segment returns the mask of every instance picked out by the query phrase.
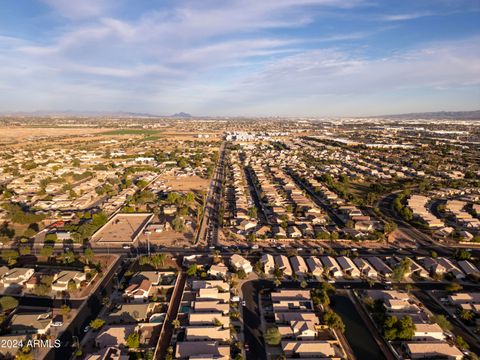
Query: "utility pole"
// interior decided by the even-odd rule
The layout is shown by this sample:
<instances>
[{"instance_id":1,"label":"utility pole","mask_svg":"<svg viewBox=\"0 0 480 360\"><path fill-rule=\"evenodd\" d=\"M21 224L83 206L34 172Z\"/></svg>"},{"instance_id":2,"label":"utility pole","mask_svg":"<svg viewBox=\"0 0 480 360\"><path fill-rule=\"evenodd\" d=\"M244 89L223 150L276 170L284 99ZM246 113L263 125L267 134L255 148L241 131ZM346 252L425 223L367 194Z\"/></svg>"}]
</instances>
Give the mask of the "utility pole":
<instances>
[{"instance_id":1,"label":"utility pole","mask_svg":"<svg viewBox=\"0 0 480 360\"><path fill-rule=\"evenodd\" d=\"M148 232L147 235L147 249L148 255L150 258L150 232Z\"/></svg>"}]
</instances>

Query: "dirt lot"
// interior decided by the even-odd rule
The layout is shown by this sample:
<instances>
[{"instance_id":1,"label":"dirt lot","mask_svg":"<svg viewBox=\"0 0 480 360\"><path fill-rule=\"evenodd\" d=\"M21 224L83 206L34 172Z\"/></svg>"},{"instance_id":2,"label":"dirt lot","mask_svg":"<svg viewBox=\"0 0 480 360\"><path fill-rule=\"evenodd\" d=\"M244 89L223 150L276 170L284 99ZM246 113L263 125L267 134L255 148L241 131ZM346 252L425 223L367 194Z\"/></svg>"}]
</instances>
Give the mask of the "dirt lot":
<instances>
[{"instance_id":1,"label":"dirt lot","mask_svg":"<svg viewBox=\"0 0 480 360\"><path fill-rule=\"evenodd\" d=\"M187 246L191 246L194 240L194 236L192 233L188 233L184 234L176 232L173 230L167 230L160 233L153 232L150 236L150 245L168 246L179 247ZM147 235L141 234L138 240L138 245L146 246L147 242Z\"/></svg>"},{"instance_id":2,"label":"dirt lot","mask_svg":"<svg viewBox=\"0 0 480 360\"><path fill-rule=\"evenodd\" d=\"M161 179L165 181L165 185L171 187L173 191L184 191L203 190L207 189L210 181L208 179L204 179L197 176L188 176L182 177L170 176L166 176Z\"/></svg>"},{"instance_id":3,"label":"dirt lot","mask_svg":"<svg viewBox=\"0 0 480 360\"><path fill-rule=\"evenodd\" d=\"M108 243L133 243L137 234L138 234L141 229L149 220L152 215L148 213L137 214L131 213L133 214L118 214L106 224L96 233L92 236L92 240L97 245L102 245Z\"/></svg>"},{"instance_id":4,"label":"dirt lot","mask_svg":"<svg viewBox=\"0 0 480 360\"><path fill-rule=\"evenodd\" d=\"M41 137L51 137L72 136L76 136L104 132L109 129L101 128L54 128L32 127L0 127L0 132L2 135L2 142L7 143L17 141L23 141L30 140Z\"/></svg>"}]
</instances>

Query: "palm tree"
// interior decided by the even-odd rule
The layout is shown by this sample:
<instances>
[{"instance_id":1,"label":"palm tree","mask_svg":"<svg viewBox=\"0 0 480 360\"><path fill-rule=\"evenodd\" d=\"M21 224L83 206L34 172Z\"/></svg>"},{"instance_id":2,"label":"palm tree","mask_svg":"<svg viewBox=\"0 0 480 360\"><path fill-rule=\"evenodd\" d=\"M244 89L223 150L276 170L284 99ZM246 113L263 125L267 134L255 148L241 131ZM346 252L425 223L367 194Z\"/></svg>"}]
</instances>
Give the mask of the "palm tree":
<instances>
[{"instance_id":1,"label":"palm tree","mask_svg":"<svg viewBox=\"0 0 480 360\"><path fill-rule=\"evenodd\" d=\"M460 313L460 318L465 321L469 321L473 319L475 315L472 311L467 310L463 309Z\"/></svg>"},{"instance_id":2,"label":"palm tree","mask_svg":"<svg viewBox=\"0 0 480 360\"><path fill-rule=\"evenodd\" d=\"M158 270L162 267L163 267L166 261L167 257L168 256L164 253L160 253L153 255L151 258L151 262L155 269Z\"/></svg>"},{"instance_id":3,"label":"palm tree","mask_svg":"<svg viewBox=\"0 0 480 360\"><path fill-rule=\"evenodd\" d=\"M173 321L172 319L172 324L174 328L174 329L178 329L180 326L180 321L178 319L174 319Z\"/></svg>"}]
</instances>

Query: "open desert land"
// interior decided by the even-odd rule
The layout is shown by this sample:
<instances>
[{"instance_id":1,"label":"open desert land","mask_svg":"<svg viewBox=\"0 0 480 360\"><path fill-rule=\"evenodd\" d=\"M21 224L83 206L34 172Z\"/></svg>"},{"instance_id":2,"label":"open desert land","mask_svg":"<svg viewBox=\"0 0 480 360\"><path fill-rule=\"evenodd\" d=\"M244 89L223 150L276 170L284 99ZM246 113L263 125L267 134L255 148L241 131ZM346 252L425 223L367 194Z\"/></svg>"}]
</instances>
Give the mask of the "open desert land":
<instances>
[{"instance_id":1,"label":"open desert land","mask_svg":"<svg viewBox=\"0 0 480 360\"><path fill-rule=\"evenodd\" d=\"M209 179L205 179L195 175L193 176L176 176L170 175L172 176L167 176L161 178L164 180L167 187L171 188L171 191L179 191L186 192L191 191L206 190L209 185L210 181Z\"/></svg>"},{"instance_id":2,"label":"open desert land","mask_svg":"<svg viewBox=\"0 0 480 360\"><path fill-rule=\"evenodd\" d=\"M101 133L110 130L106 128L72 128L54 127L50 128L46 127L0 127L1 138L0 142L5 144L15 142L31 141L37 139L47 137L49 138L54 137L64 137L66 136L71 137Z\"/></svg>"},{"instance_id":3,"label":"open desert land","mask_svg":"<svg viewBox=\"0 0 480 360\"><path fill-rule=\"evenodd\" d=\"M149 235L142 233L138 238L138 242L137 246L146 247L149 240L151 246L176 247L192 246L194 243L194 230L189 227L184 233L180 233L173 230L165 230L160 233L153 232Z\"/></svg>"}]
</instances>

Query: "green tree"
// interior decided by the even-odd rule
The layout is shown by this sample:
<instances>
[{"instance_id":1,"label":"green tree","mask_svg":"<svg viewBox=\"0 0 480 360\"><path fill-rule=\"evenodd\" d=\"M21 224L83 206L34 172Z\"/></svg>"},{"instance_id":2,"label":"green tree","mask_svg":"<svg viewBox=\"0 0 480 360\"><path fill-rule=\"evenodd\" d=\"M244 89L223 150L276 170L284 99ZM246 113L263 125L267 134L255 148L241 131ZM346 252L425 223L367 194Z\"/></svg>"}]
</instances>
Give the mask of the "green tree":
<instances>
[{"instance_id":1,"label":"green tree","mask_svg":"<svg viewBox=\"0 0 480 360\"><path fill-rule=\"evenodd\" d=\"M75 281L74 280L70 280L68 283L68 292L71 293L75 292L77 289L77 285Z\"/></svg>"},{"instance_id":2,"label":"green tree","mask_svg":"<svg viewBox=\"0 0 480 360\"><path fill-rule=\"evenodd\" d=\"M105 321L99 318L96 318L90 322L90 326L93 330L97 330L104 326L105 322Z\"/></svg>"},{"instance_id":3,"label":"green tree","mask_svg":"<svg viewBox=\"0 0 480 360\"><path fill-rule=\"evenodd\" d=\"M384 233L388 235L397 229L397 225L395 223L391 222L386 222L384 226Z\"/></svg>"},{"instance_id":4,"label":"green tree","mask_svg":"<svg viewBox=\"0 0 480 360\"><path fill-rule=\"evenodd\" d=\"M336 313L330 310L328 310L324 313L323 318L323 320L324 324L332 328L341 332L345 332L345 326L341 317Z\"/></svg>"},{"instance_id":5,"label":"green tree","mask_svg":"<svg viewBox=\"0 0 480 360\"><path fill-rule=\"evenodd\" d=\"M176 216L172 221L172 225L173 229L177 232L182 232L184 231L185 223L184 219L182 217L178 216Z\"/></svg>"},{"instance_id":6,"label":"green tree","mask_svg":"<svg viewBox=\"0 0 480 360\"><path fill-rule=\"evenodd\" d=\"M251 207L248 212L249 217L252 218L257 218L257 211L256 207Z\"/></svg>"},{"instance_id":7,"label":"green tree","mask_svg":"<svg viewBox=\"0 0 480 360\"><path fill-rule=\"evenodd\" d=\"M70 264L74 262L75 262L75 254L71 251L67 251L63 253L62 252L59 256L59 259L65 264Z\"/></svg>"},{"instance_id":8,"label":"green tree","mask_svg":"<svg viewBox=\"0 0 480 360\"><path fill-rule=\"evenodd\" d=\"M410 272L411 266L411 260L408 258L403 258L399 263L393 270L392 276L392 280L399 282L403 280L406 274Z\"/></svg>"},{"instance_id":9,"label":"green tree","mask_svg":"<svg viewBox=\"0 0 480 360\"><path fill-rule=\"evenodd\" d=\"M471 254L469 251L461 249L462 250L458 249L455 252L454 256L456 260L468 260L471 258Z\"/></svg>"},{"instance_id":10,"label":"green tree","mask_svg":"<svg viewBox=\"0 0 480 360\"><path fill-rule=\"evenodd\" d=\"M472 311L463 309L460 312L460 318L465 321L471 321L475 316L475 315Z\"/></svg>"},{"instance_id":11,"label":"green tree","mask_svg":"<svg viewBox=\"0 0 480 360\"><path fill-rule=\"evenodd\" d=\"M84 257L88 266L93 260L95 255L93 249L89 247L87 247L84 251Z\"/></svg>"},{"instance_id":12,"label":"green tree","mask_svg":"<svg viewBox=\"0 0 480 360\"><path fill-rule=\"evenodd\" d=\"M54 248L51 246L44 246L40 251L40 255L45 257L48 258L52 256L54 251Z\"/></svg>"},{"instance_id":13,"label":"green tree","mask_svg":"<svg viewBox=\"0 0 480 360\"><path fill-rule=\"evenodd\" d=\"M19 249L19 254L22 256L30 255L31 253L31 248L28 246L20 246Z\"/></svg>"},{"instance_id":14,"label":"green tree","mask_svg":"<svg viewBox=\"0 0 480 360\"><path fill-rule=\"evenodd\" d=\"M198 267L196 264L191 264L193 265L190 265L186 272L188 276L193 277L197 275Z\"/></svg>"},{"instance_id":15,"label":"green tree","mask_svg":"<svg viewBox=\"0 0 480 360\"><path fill-rule=\"evenodd\" d=\"M71 308L67 305L62 305L60 309L60 313L65 317L68 317L69 316L71 312Z\"/></svg>"},{"instance_id":16,"label":"green tree","mask_svg":"<svg viewBox=\"0 0 480 360\"><path fill-rule=\"evenodd\" d=\"M140 345L140 336L138 332L133 332L129 334L126 340L126 345L127 343L128 348L133 349L137 349Z\"/></svg>"},{"instance_id":17,"label":"green tree","mask_svg":"<svg viewBox=\"0 0 480 360\"><path fill-rule=\"evenodd\" d=\"M6 262L10 265L14 265L16 262L19 256L19 252L13 249L8 249L6 250L2 250L1 255L2 260Z\"/></svg>"},{"instance_id":18,"label":"green tree","mask_svg":"<svg viewBox=\"0 0 480 360\"><path fill-rule=\"evenodd\" d=\"M166 262L167 258L167 255L164 253L158 253L152 256L151 257L151 263L153 267L157 270L158 270L164 266Z\"/></svg>"},{"instance_id":19,"label":"green tree","mask_svg":"<svg viewBox=\"0 0 480 360\"><path fill-rule=\"evenodd\" d=\"M282 338L277 326L271 326L266 329L264 338L266 343L271 346L275 346L280 344Z\"/></svg>"},{"instance_id":20,"label":"green tree","mask_svg":"<svg viewBox=\"0 0 480 360\"><path fill-rule=\"evenodd\" d=\"M54 242L58 241L58 237L56 233L48 233L47 235L46 233L45 240L47 242Z\"/></svg>"},{"instance_id":21,"label":"green tree","mask_svg":"<svg viewBox=\"0 0 480 360\"><path fill-rule=\"evenodd\" d=\"M467 350L469 349L469 345L468 344L461 336L457 336L455 339L455 342L456 346L463 350Z\"/></svg>"},{"instance_id":22,"label":"green tree","mask_svg":"<svg viewBox=\"0 0 480 360\"><path fill-rule=\"evenodd\" d=\"M193 204L193 203L195 200L195 194L191 192L188 192L185 197L186 202L189 204Z\"/></svg>"},{"instance_id":23,"label":"green tree","mask_svg":"<svg viewBox=\"0 0 480 360\"><path fill-rule=\"evenodd\" d=\"M4 296L0 297L0 307L3 312L12 310L18 307L18 300L10 296Z\"/></svg>"},{"instance_id":24,"label":"green tree","mask_svg":"<svg viewBox=\"0 0 480 360\"><path fill-rule=\"evenodd\" d=\"M172 319L172 324L175 330L176 329L180 328L180 321L178 319L174 319L173 321Z\"/></svg>"},{"instance_id":25,"label":"green tree","mask_svg":"<svg viewBox=\"0 0 480 360\"><path fill-rule=\"evenodd\" d=\"M239 269L236 273L237 277L242 280L246 278L247 276L246 272L242 269Z\"/></svg>"},{"instance_id":26,"label":"green tree","mask_svg":"<svg viewBox=\"0 0 480 360\"><path fill-rule=\"evenodd\" d=\"M413 322L412 318L409 316L404 316L399 320L398 325L397 336L399 340L411 340L414 335L415 331L415 325Z\"/></svg>"},{"instance_id":27,"label":"green tree","mask_svg":"<svg viewBox=\"0 0 480 360\"><path fill-rule=\"evenodd\" d=\"M463 288L459 283L453 282L446 285L445 290L452 293L457 292L462 290Z\"/></svg>"}]
</instances>

